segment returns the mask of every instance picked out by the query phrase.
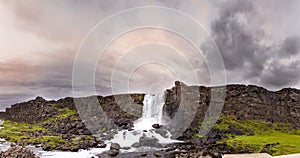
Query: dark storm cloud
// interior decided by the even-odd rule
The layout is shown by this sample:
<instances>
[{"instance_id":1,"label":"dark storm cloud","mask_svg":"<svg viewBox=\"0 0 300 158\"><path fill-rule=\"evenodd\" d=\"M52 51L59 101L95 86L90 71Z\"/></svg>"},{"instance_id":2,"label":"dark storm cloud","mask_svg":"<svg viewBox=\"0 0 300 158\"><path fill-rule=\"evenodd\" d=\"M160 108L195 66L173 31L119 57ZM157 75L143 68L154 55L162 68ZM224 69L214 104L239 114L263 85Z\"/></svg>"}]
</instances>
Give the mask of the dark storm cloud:
<instances>
[{"instance_id":1,"label":"dark storm cloud","mask_svg":"<svg viewBox=\"0 0 300 158\"><path fill-rule=\"evenodd\" d=\"M299 38L296 36L292 37L288 37L284 40L273 39L273 40L266 39L264 30L258 21L263 21L264 17L257 12L256 8L252 1L244 0L233 0L224 2L220 9L218 17L211 25L212 36L220 50L224 61L228 76L228 82L232 81L233 75L238 73L240 78L244 81L271 86L271 87L276 88L297 84L299 77L299 65L294 62L287 63L282 60L298 55L300 44ZM266 41L272 44L266 44Z\"/></svg>"},{"instance_id":2,"label":"dark storm cloud","mask_svg":"<svg viewBox=\"0 0 300 158\"><path fill-rule=\"evenodd\" d=\"M5 46L2 53L9 57L0 59L0 106L7 106L13 103L33 98L39 95L51 99L72 96L72 72L74 59L79 46L84 37L90 30L94 26L102 20L122 10L140 6L158 5L176 9L189 14L205 26L211 26L210 30L222 53L228 75L227 81L234 83L238 82L245 83L260 84L264 86L278 88L297 85L299 80L299 28L299 2L292 0L288 3L280 0L268 1L258 0L254 2L245 0L223 2L223 0L209 1L190 0L186 1L176 0L152 0L148 1L132 0L128 1L120 0L113 1L101 0L89 0L85 1L75 0L53 0L45 1L34 0L30 1L6 1L0 2L0 9L7 8L6 12L0 11L7 18L8 24L2 23L0 28L8 27L3 32L16 29L8 38L11 43ZM100 73L96 78L96 90L103 95L108 95L111 91L110 84L111 80L110 73ZM289 34L285 37L268 39L264 28L260 27L265 23L271 26L271 33ZM151 77L152 71L144 71L135 76L145 83L156 79ZM199 67L199 77L211 79L203 65ZM112 61L107 59L105 65L101 68L108 72L113 68L108 64ZM122 68L118 75L127 75ZM171 61L176 62L173 56L167 56ZM189 71L181 67L179 71L184 72ZM110 58L114 58L115 53L111 52ZM127 23L132 23L132 19L126 19ZM144 34L135 38L145 37ZM289 27L280 27L284 25ZM29 34L33 36L28 38ZM180 43L182 47L187 48ZM84 92L84 84L82 89Z\"/></svg>"},{"instance_id":3,"label":"dark storm cloud","mask_svg":"<svg viewBox=\"0 0 300 158\"><path fill-rule=\"evenodd\" d=\"M289 37L285 39L285 40L282 44L279 54L282 57L289 57L295 55L297 55L300 51L300 38L295 36L293 37Z\"/></svg>"},{"instance_id":4,"label":"dark storm cloud","mask_svg":"<svg viewBox=\"0 0 300 158\"><path fill-rule=\"evenodd\" d=\"M275 61L272 63L272 67L268 69L264 75L262 75L262 79L261 79L263 83L264 84L268 86L273 86L289 85L293 85L298 83L299 81L299 74L300 66L299 61L288 64L287 65L281 64L277 61Z\"/></svg>"}]
</instances>

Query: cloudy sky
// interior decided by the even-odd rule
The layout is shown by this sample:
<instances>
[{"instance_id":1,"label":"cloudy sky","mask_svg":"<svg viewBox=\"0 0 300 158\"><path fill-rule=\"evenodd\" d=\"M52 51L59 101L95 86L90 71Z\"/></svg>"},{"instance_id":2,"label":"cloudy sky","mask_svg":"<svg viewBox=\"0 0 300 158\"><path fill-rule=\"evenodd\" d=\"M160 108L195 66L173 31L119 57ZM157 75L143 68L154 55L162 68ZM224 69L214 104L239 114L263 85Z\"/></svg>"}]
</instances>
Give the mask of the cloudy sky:
<instances>
[{"instance_id":1,"label":"cloudy sky","mask_svg":"<svg viewBox=\"0 0 300 158\"><path fill-rule=\"evenodd\" d=\"M291 0L287 3L281 0L266 1L262 0L230 0L226 1L220 0L189 0L185 1L177 0L132 0L128 1L120 0L107 1L103 0L49 0L41 1L35 0L29 1L21 0L17 1L1 0L0 6L0 109L15 103L33 98L39 95L49 99L55 99L67 96L72 96L72 75L74 63L77 59L82 44L91 31L104 20L113 15L126 9L145 6L155 6L171 8L187 15L201 25L200 29L206 31L207 35L195 35L203 39L203 43L193 46L185 39L177 34L166 30L175 26L179 26L192 35L195 31L190 29L189 24L172 15L162 15L158 12L154 13L158 20L174 22L164 25L166 29L152 27L133 29L119 36L112 38L110 44L102 53L101 58L97 59L97 67L93 69L96 92L85 91L82 87L82 95L91 95L95 93L102 95L126 92L145 92L154 89L162 89L172 86L174 80L179 79L190 84L200 84L207 85L211 84L210 70L204 55L198 54L197 49L207 53L217 53L208 48L208 37L213 39L221 54L225 66L226 78L226 83L239 83L260 85L272 90L278 90L284 87L300 88L300 20L300 0ZM133 17L123 19L111 26L111 30L102 33L103 38L108 37L125 25L130 27L132 23L145 22L154 19L147 19L137 12ZM86 45L90 48L103 42L101 37ZM94 61L93 56L86 55L86 62ZM82 76L86 76L82 68ZM217 62L213 64L223 64Z\"/></svg>"}]
</instances>

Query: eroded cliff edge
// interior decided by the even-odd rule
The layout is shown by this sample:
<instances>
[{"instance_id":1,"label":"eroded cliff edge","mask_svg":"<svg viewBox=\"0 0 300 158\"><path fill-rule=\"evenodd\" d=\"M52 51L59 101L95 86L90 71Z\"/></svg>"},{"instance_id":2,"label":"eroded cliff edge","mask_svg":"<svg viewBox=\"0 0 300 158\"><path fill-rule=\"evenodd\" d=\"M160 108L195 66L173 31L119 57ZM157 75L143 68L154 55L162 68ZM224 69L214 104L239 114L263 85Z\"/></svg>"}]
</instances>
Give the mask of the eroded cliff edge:
<instances>
[{"instance_id":1,"label":"eroded cliff edge","mask_svg":"<svg viewBox=\"0 0 300 158\"><path fill-rule=\"evenodd\" d=\"M270 91L262 87L251 85L242 85L235 84L231 85L223 86L226 88L226 92L224 100L224 105L221 114L225 116L234 116L240 120L255 120L274 123L277 122L288 123L296 127L300 127L300 90L291 88L285 88L279 91ZM182 105L185 106L190 106L196 104L198 109L195 121L201 121L204 117L210 104L211 99L211 91L215 87L193 86L188 86L181 82L175 81L175 86L170 89L166 89L166 103L164 107L164 110L168 116L172 118L176 113L180 104L182 95L187 95L187 98L192 97L195 93L186 94L182 94L182 87L190 87L199 91L198 96L198 102L193 102L185 103L191 105Z\"/></svg>"}]
</instances>

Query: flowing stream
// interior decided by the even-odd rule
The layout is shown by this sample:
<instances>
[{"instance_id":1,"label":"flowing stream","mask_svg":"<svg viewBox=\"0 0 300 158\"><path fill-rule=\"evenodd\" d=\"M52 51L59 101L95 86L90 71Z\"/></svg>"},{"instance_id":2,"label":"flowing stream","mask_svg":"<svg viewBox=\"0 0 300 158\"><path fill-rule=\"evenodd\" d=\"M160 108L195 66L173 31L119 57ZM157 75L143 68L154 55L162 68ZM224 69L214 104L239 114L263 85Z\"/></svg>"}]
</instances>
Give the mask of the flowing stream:
<instances>
[{"instance_id":1,"label":"flowing stream","mask_svg":"<svg viewBox=\"0 0 300 158\"><path fill-rule=\"evenodd\" d=\"M165 100L164 92L157 94L146 94L144 98L143 105L142 117L134 122L134 126L132 131L124 130L117 131L113 138L109 140L105 141L108 147L104 148L93 148L89 150L81 150L77 152L48 151L43 151L40 149L34 147L28 146L28 148L32 150L42 158L63 158L61 157L68 158L89 158L105 151L109 150L110 144L112 143L116 143L120 144L121 148L126 147L130 149L126 150L121 150L121 152L128 152L148 150L153 147L143 146L137 148L131 146L139 142L141 137L144 137L158 140L158 144L165 144L172 143L180 141L170 139L170 133L164 129L164 136L155 129L153 129L152 124L158 124L163 125L164 123L162 118L163 114L163 107ZM1 150L7 149L10 143L7 143L0 146Z\"/></svg>"}]
</instances>

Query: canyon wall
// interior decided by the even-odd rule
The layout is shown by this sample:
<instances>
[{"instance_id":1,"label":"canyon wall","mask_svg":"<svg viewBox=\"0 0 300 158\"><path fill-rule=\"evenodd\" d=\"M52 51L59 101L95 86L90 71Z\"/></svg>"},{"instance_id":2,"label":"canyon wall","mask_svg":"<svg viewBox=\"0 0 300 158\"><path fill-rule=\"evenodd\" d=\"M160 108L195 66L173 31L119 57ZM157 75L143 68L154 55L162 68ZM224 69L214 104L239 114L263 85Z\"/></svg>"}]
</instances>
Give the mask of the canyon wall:
<instances>
[{"instance_id":1,"label":"canyon wall","mask_svg":"<svg viewBox=\"0 0 300 158\"><path fill-rule=\"evenodd\" d=\"M264 88L252 85L227 85L223 109L221 114L226 116L231 115L236 116L237 119L245 120L249 119L252 120L256 120L268 122L278 122L287 123L291 124L296 127L300 127L300 90L290 88L286 88L279 91L270 91ZM164 107L164 111L170 118L174 117L179 106L195 106L191 104L196 104L198 110L194 120L191 124L196 124L200 121L202 121L207 112L208 107L211 100L211 91L215 87L193 86L188 86L181 82L175 81L175 86L171 89L166 90L166 103ZM180 104L182 96L186 94L182 94L182 89L186 87L191 87L195 88L199 91L198 96L198 102L193 101L193 102L183 104L190 104L188 105L184 105ZM188 94L189 95L195 95L193 94Z\"/></svg>"}]
</instances>

